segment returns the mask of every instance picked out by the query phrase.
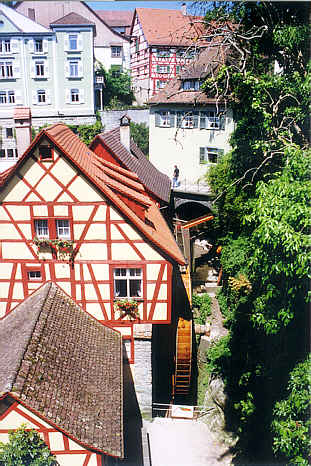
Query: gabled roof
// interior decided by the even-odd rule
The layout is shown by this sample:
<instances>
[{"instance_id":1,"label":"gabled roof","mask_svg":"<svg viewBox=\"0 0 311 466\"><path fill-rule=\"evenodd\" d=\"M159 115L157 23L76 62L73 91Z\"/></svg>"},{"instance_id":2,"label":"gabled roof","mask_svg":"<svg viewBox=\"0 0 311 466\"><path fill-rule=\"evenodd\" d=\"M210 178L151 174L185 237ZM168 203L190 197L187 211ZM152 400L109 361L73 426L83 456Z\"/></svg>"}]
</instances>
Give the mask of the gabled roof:
<instances>
[{"instance_id":1,"label":"gabled roof","mask_svg":"<svg viewBox=\"0 0 311 466\"><path fill-rule=\"evenodd\" d=\"M130 153L120 141L120 128L118 127L110 131L97 135L91 144L91 148L94 147L94 143L98 140L111 152L115 155L116 159L121 162L123 166L137 174L139 179L144 185L148 191L163 201L167 203L169 202L171 190L171 182L168 176L162 173L152 164L138 147L131 138L131 151Z\"/></svg>"},{"instance_id":2,"label":"gabled roof","mask_svg":"<svg viewBox=\"0 0 311 466\"><path fill-rule=\"evenodd\" d=\"M0 393L8 393L42 416L44 420L62 431L85 446L114 456L123 457L123 444L122 395L123 391L122 370L122 337L118 332L102 324L83 310L54 283L48 282L26 299L0 321Z\"/></svg>"},{"instance_id":3,"label":"gabled roof","mask_svg":"<svg viewBox=\"0 0 311 466\"><path fill-rule=\"evenodd\" d=\"M72 12L63 17L58 19L52 23L51 22L51 26L72 25L80 25L78 26L86 25L90 25L94 26L95 24L87 19L76 13Z\"/></svg>"},{"instance_id":4,"label":"gabled roof","mask_svg":"<svg viewBox=\"0 0 311 466\"><path fill-rule=\"evenodd\" d=\"M177 10L156 9L146 8L136 8L132 24L131 32L132 34L135 15L137 15L145 37L149 45L187 46L193 46L195 41L201 38L204 28L204 21L203 17L199 17L187 15L183 15L181 11Z\"/></svg>"},{"instance_id":5,"label":"gabled roof","mask_svg":"<svg viewBox=\"0 0 311 466\"><path fill-rule=\"evenodd\" d=\"M0 5L0 11L18 28L20 32L27 33L52 33L48 29L33 21L27 17L2 3Z\"/></svg>"},{"instance_id":6,"label":"gabled roof","mask_svg":"<svg viewBox=\"0 0 311 466\"><path fill-rule=\"evenodd\" d=\"M125 33L128 34L130 33L130 28L132 21L133 17L133 13L132 11L102 10L95 10L95 13L107 24L112 28L115 27L125 27Z\"/></svg>"},{"instance_id":7,"label":"gabled roof","mask_svg":"<svg viewBox=\"0 0 311 466\"><path fill-rule=\"evenodd\" d=\"M148 101L149 104L191 104L195 105L202 104L211 104L215 103L216 99L207 95L206 93L200 90L183 90L183 80L204 80L206 77L215 73L220 66L225 63L227 55L226 49L218 45L210 45L207 49L202 49L198 57L194 58L189 64L183 67L179 77L170 80L167 85Z\"/></svg>"},{"instance_id":8,"label":"gabled roof","mask_svg":"<svg viewBox=\"0 0 311 466\"><path fill-rule=\"evenodd\" d=\"M155 203L144 193L145 189L139 180L137 175L112 164L103 163L102 159L94 153L65 125L59 123L43 129L37 136L27 150L7 174L7 177L0 177L0 188L8 183L18 169L31 154L33 150L42 138L48 138L58 149L61 153L71 161L84 176L88 178L95 187L100 190L105 197L140 231L142 235L167 256L181 265L185 263L184 258L167 224ZM132 199L145 208L145 219L140 218L121 198L123 196ZM132 182L138 183L139 187L135 184Z\"/></svg>"}]
</instances>

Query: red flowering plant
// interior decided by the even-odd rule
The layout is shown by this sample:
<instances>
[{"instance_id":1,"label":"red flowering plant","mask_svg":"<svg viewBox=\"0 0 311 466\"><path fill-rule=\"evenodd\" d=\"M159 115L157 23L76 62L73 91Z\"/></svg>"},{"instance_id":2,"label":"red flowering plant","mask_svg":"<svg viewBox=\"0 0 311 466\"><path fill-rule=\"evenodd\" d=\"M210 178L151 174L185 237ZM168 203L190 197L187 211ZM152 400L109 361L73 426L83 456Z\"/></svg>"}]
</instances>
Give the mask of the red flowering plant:
<instances>
[{"instance_id":1,"label":"red flowering plant","mask_svg":"<svg viewBox=\"0 0 311 466\"><path fill-rule=\"evenodd\" d=\"M44 249L49 248L51 250L53 257L62 260L66 260L67 258L72 259L74 253L73 246L73 241L69 240L61 239L56 239L52 240L48 238L38 238L36 237L32 240L37 247L38 253Z\"/></svg>"},{"instance_id":2,"label":"red flowering plant","mask_svg":"<svg viewBox=\"0 0 311 466\"><path fill-rule=\"evenodd\" d=\"M139 317L138 302L134 300L124 299L120 299L115 302L115 309L117 313L120 315L116 318L122 319L124 317L128 316L130 320L134 320L139 319Z\"/></svg>"}]
</instances>

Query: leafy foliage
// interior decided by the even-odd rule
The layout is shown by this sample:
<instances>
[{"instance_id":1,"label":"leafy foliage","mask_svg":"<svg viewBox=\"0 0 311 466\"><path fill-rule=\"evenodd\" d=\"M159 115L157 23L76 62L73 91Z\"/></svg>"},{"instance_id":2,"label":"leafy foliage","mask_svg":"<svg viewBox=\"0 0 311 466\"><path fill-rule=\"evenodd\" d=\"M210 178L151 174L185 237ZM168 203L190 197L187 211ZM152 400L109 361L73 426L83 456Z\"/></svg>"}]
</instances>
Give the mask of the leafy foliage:
<instances>
[{"instance_id":1,"label":"leafy foliage","mask_svg":"<svg viewBox=\"0 0 311 466\"><path fill-rule=\"evenodd\" d=\"M305 358L307 353L306 330L309 326L307 309L308 279L310 275L310 171L311 153L308 142L310 126L309 112L310 74L308 36L308 3L301 3L299 10L294 2L221 2L221 7L209 13L215 21L214 34L222 37L224 44L231 47L232 54L225 65L220 68L218 74L207 79L205 85L206 92L224 100L233 111L237 127L230 138L232 148L208 174L208 180L215 195L218 215L217 226L222 245L223 287L219 299L229 333L225 349L217 348L216 355L211 353L211 370L222 375L226 383L227 400L226 417L228 428L239 433L240 439L237 448L244 463L273 462L276 455L282 454L298 463L308 461L304 440L306 424L297 430L295 422L300 423L299 416L282 429L274 404L283 397L289 374L297 362ZM279 431L273 441L271 425ZM281 71L274 72L275 62L279 65ZM233 21L236 27L223 27ZM297 405L292 408L297 413Z\"/></svg>"},{"instance_id":2,"label":"leafy foliage","mask_svg":"<svg viewBox=\"0 0 311 466\"><path fill-rule=\"evenodd\" d=\"M129 105L131 105L134 99L134 95L131 89L131 81L129 73L125 72L116 73L114 69L110 69L109 71L106 71L101 63L97 63L96 70L96 76L103 76L105 81L104 96L104 104L105 108L109 109L121 109L125 108Z\"/></svg>"},{"instance_id":3,"label":"leafy foliage","mask_svg":"<svg viewBox=\"0 0 311 466\"><path fill-rule=\"evenodd\" d=\"M274 419L272 424L272 428L274 433L273 444L273 450L283 461L285 458L287 463L308 465L307 459L311 449L310 430L311 421L310 419L311 397L311 358L310 356L303 362L298 364L290 374L290 378L287 387L288 397L276 403L274 410Z\"/></svg>"},{"instance_id":4,"label":"leafy foliage","mask_svg":"<svg viewBox=\"0 0 311 466\"><path fill-rule=\"evenodd\" d=\"M9 442L6 444L0 442L0 466L55 466L58 464L55 457L51 453L47 446L36 431L32 429L30 430L26 430L26 426L24 425L16 430L9 433Z\"/></svg>"},{"instance_id":5,"label":"leafy foliage","mask_svg":"<svg viewBox=\"0 0 311 466\"><path fill-rule=\"evenodd\" d=\"M149 153L149 129L145 123L136 123L131 121L130 123L131 135L137 145L142 151L146 156L148 159Z\"/></svg>"},{"instance_id":6,"label":"leafy foliage","mask_svg":"<svg viewBox=\"0 0 311 466\"><path fill-rule=\"evenodd\" d=\"M68 125L71 130L78 135L81 140L87 145L89 145L97 134L101 133L103 129L100 116L97 114L96 122L92 125Z\"/></svg>"},{"instance_id":7,"label":"leafy foliage","mask_svg":"<svg viewBox=\"0 0 311 466\"><path fill-rule=\"evenodd\" d=\"M206 293L200 295L194 294L192 298L192 307L198 312L194 312L194 319L195 323L199 324L204 325L206 321L206 319L211 313L211 300L210 296Z\"/></svg>"}]
</instances>

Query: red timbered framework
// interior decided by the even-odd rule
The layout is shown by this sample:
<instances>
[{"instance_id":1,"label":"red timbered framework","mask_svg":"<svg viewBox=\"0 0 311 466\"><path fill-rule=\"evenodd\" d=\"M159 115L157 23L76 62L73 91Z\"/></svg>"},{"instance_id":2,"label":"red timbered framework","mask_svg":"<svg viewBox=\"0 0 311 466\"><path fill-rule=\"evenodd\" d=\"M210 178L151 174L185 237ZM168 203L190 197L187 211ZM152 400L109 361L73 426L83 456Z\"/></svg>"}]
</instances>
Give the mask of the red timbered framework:
<instances>
[{"instance_id":1,"label":"red timbered framework","mask_svg":"<svg viewBox=\"0 0 311 466\"><path fill-rule=\"evenodd\" d=\"M30 425L30 427L25 430L35 429L40 434L52 453L57 456L64 455L72 455L72 460L76 466L88 466L92 458L96 457L96 466L104 466L105 463L103 454L88 450L88 445L83 446L79 444L78 440L74 438L70 438L70 436L60 428L52 423L48 419L44 419L42 415L34 410L18 399L10 392L9 396L12 402L11 406L0 415L0 422L6 420L10 414L15 414L15 421L19 418L19 422L11 428L0 428L0 434L8 434L22 424ZM55 442L52 437L55 433L57 436L57 443L63 443L63 448L59 449L52 448ZM77 463L78 459L74 459L74 455L80 455L79 463ZM0 402L8 396L7 393L0 398ZM76 443L70 443L71 440Z\"/></svg>"}]
</instances>

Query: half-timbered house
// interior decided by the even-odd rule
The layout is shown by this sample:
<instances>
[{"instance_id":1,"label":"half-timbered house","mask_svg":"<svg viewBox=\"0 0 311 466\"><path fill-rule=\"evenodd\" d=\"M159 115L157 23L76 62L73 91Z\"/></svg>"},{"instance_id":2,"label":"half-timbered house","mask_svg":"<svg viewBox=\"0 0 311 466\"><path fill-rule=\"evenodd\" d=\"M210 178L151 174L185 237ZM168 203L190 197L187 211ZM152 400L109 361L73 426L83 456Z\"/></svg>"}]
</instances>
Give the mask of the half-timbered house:
<instances>
[{"instance_id":1,"label":"half-timbered house","mask_svg":"<svg viewBox=\"0 0 311 466\"><path fill-rule=\"evenodd\" d=\"M42 286L0 320L0 440L6 442L9 432L25 424L27 429L35 429L41 435L61 466L103 466L110 463L108 456L120 458L124 456L123 439L123 425L122 340L120 333L102 324L85 312L63 291L50 281Z\"/></svg>"},{"instance_id":2,"label":"half-timbered house","mask_svg":"<svg viewBox=\"0 0 311 466\"><path fill-rule=\"evenodd\" d=\"M168 81L179 75L183 65L191 60L199 48L207 45L202 38L204 27L203 17L196 17L186 14L185 4L182 11L174 10L143 8L137 8L134 13L131 29L132 40L131 45L131 69L132 85L137 103L142 104L164 87Z\"/></svg>"},{"instance_id":3,"label":"half-timbered house","mask_svg":"<svg viewBox=\"0 0 311 466\"><path fill-rule=\"evenodd\" d=\"M0 184L0 303L1 315L5 315L45 282L51 280L69 295L75 302L99 321L120 331L126 344L129 362L135 365L137 361L136 354L140 353L140 361L149 378L150 392L144 402L148 410L151 406L151 349L152 325L163 326L171 323L174 309L172 287L174 271L184 264L184 259L157 205L150 197L136 174L103 159L88 149L70 129L62 124L56 124L41 131L15 166L1 175ZM128 312L121 307L120 300L135 301L135 308ZM140 371L135 369L134 378L135 384L147 385L144 378L139 379Z\"/></svg>"}]
</instances>

